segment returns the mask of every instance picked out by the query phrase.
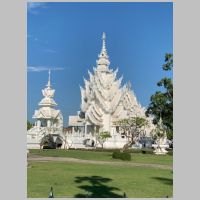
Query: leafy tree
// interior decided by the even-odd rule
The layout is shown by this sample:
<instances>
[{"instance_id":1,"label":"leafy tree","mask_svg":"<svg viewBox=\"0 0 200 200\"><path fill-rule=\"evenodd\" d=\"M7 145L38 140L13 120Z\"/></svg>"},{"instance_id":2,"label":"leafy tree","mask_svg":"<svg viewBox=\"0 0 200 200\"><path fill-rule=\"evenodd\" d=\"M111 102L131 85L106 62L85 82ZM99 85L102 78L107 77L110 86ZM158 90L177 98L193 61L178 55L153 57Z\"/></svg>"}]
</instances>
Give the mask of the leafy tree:
<instances>
[{"instance_id":1,"label":"leafy tree","mask_svg":"<svg viewBox=\"0 0 200 200\"><path fill-rule=\"evenodd\" d=\"M138 141L140 137L145 135L145 130L147 126L148 128L149 123L148 122L145 118L135 116L137 117L132 117L127 119L123 119L116 122L115 125L119 126L122 131L122 135L123 133L128 139L128 141L124 146L122 150L124 152L126 150Z\"/></svg>"},{"instance_id":2,"label":"leafy tree","mask_svg":"<svg viewBox=\"0 0 200 200\"><path fill-rule=\"evenodd\" d=\"M165 77L164 78L160 80L157 84L157 86L161 87L165 90L163 91L156 91L156 93L155 94L151 96L150 101L151 101L149 106L146 112L147 117L148 116L150 115L154 117L153 122L154 124L158 124L160 117L162 118L164 127L165 127L167 134L168 139L173 139L173 82L171 78ZM165 64L163 64L162 69L166 71L169 71L173 69L173 54L166 54L165 57Z\"/></svg>"},{"instance_id":3,"label":"leafy tree","mask_svg":"<svg viewBox=\"0 0 200 200\"><path fill-rule=\"evenodd\" d=\"M31 129L33 127L33 123L32 125L27 119L27 130Z\"/></svg>"},{"instance_id":4,"label":"leafy tree","mask_svg":"<svg viewBox=\"0 0 200 200\"><path fill-rule=\"evenodd\" d=\"M96 138L99 143L101 144L103 150L103 145L107 139L111 137L110 133L107 131L102 132L98 133Z\"/></svg>"}]
</instances>

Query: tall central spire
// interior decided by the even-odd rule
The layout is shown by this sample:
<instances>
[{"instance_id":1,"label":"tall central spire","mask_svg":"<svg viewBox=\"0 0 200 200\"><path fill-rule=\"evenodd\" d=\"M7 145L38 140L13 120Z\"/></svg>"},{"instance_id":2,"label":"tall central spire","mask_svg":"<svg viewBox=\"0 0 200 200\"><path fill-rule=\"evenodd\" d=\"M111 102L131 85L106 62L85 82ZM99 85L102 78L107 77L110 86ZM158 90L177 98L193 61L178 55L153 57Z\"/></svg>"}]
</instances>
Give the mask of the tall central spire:
<instances>
[{"instance_id":1,"label":"tall central spire","mask_svg":"<svg viewBox=\"0 0 200 200\"><path fill-rule=\"evenodd\" d=\"M103 43L102 44L101 56L103 54L105 54L107 55L106 46L106 36L105 32L103 32L102 39Z\"/></svg>"},{"instance_id":2,"label":"tall central spire","mask_svg":"<svg viewBox=\"0 0 200 200\"><path fill-rule=\"evenodd\" d=\"M48 78L48 82L46 86L49 87L51 87L51 81L50 83L51 79L50 80L51 76L51 70L49 68L48 75L49 75Z\"/></svg>"},{"instance_id":3,"label":"tall central spire","mask_svg":"<svg viewBox=\"0 0 200 200\"><path fill-rule=\"evenodd\" d=\"M108 69L109 64L110 66L109 56L107 55L106 44L106 36L105 32L103 32L102 39L102 47L101 52L98 57L100 58L97 60L98 69L102 71L107 71Z\"/></svg>"}]
</instances>

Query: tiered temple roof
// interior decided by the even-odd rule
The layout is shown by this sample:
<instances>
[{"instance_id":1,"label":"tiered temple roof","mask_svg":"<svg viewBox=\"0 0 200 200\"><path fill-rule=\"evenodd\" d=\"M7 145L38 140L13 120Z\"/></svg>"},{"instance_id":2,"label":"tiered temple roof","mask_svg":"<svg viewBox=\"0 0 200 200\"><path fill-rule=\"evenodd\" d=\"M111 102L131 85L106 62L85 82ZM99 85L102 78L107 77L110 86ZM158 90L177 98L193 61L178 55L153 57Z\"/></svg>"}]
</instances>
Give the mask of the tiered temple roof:
<instances>
[{"instance_id":1,"label":"tiered temple roof","mask_svg":"<svg viewBox=\"0 0 200 200\"><path fill-rule=\"evenodd\" d=\"M85 88L80 87L81 93L81 112L85 114L85 119L88 123L101 126L104 130L108 130L110 126L112 126L114 122L120 119L135 116L145 116L145 111L138 102L131 88L130 83L125 85L126 86L121 87L121 82L123 77L117 79L117 75L118 69L114 71L109 68L110 63L108 54L106 48L106 36L103 32L102 43L102 48L100 53L96 62L97 64L96 68L93 68L93 73L88 71L89 76L89 80L84 79Z\"/></svg>"},{"instance_id":2,"label":"tiered temple roof","mask_svg":"<svg viewBox=\"0 0 200 200\"><path fill-rule=\"evenodd\" d=\"M33 116L33 118L38 119L53 119L57 118L60 113L60 110L55 110L53 107L57 105L53 98L54 96L55 90L51 88L51 82L50 78L51 73L49 69L49 73L48 82L45 89L42 90L42 93L44 97L39 103L38 105L42 107L38 110L35 110L35 112Z\"/></svg>"}]
</instances>

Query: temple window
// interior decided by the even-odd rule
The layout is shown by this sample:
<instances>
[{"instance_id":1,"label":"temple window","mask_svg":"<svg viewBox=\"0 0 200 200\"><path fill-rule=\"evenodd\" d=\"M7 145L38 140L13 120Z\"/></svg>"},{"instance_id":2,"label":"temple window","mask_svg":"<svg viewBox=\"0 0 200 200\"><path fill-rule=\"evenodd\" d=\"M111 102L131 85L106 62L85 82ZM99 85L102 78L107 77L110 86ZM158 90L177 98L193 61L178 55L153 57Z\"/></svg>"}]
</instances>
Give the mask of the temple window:
<instances>
[{"instance_id":1,"label":"temple window","mask_svg":"<svg viewBox=\"0 0 200 200\"><path fill-rule=\"evenodd\" d=\"M45 120L41 120L41 127L47 127L47 121Z\"/></svg>"}]
</instances>

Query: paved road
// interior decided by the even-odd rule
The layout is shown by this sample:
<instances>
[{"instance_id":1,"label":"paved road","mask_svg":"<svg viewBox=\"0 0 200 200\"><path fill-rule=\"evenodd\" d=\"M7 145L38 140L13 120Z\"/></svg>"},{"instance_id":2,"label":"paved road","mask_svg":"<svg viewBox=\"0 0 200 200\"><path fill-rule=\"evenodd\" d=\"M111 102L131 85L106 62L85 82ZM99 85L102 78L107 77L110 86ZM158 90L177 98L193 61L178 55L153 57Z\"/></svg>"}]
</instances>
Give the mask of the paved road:
<instances>
[{"instance_id":1,"label":"paved road","mask_svg":"<svg viewBox=\"0 0 200 200\"><path fill-rule=\"evenodd\" d=\"M122 162L110 161L103 161L85 160L75 158L61 157L46 157L35 155L29 155L28 157L28 161L46 162L54 161L59 162L66 162L81 163L90 164L105 165L120 166L137 167L148 167L164 169L172 169L172 166L169 165L153 164L140 163L126 162L120 161Z\"/></svg>"}]
</instances>

